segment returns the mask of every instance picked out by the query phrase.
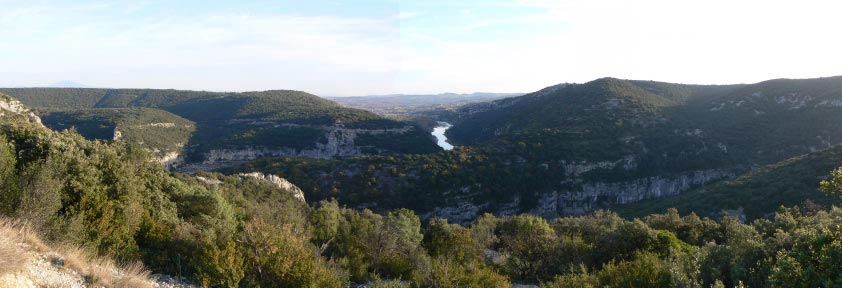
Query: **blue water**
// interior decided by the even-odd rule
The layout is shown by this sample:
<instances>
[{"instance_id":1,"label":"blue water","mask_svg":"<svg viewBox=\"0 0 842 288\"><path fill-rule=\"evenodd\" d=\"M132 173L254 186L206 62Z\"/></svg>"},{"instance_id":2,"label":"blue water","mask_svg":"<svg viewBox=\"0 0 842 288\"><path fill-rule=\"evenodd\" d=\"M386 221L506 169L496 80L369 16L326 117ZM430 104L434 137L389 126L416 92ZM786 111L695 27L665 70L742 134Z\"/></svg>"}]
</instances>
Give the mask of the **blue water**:
<instances>
[{"instance_id":1,"label":"blue water","mask_svg":"<svg viewBox=\"0 0 842 288\"><path fill-rule=\"evenodd\" d=\"M441 147L445 150L452 150L454 146L448 143L445 135L445 131L451 127L452 125L448 123L444 122L438 122L438 126L433 129L432 135L436 137L437 141L437 145Z\"/></svg>"}]
</instances>

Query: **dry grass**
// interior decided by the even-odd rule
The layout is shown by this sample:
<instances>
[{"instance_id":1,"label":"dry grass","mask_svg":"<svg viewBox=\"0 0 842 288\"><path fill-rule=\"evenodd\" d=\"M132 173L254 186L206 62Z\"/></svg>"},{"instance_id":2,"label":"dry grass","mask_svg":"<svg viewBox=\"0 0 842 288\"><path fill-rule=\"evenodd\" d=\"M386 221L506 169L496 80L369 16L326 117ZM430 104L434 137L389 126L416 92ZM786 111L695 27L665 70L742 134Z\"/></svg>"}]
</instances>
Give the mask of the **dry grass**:
<instances>
[{"instance_id":1,"label":"dry grass","mask_svg":"<svg viewBox=\"0 0 842 288\"><path fill-rule=\"evenodd\" d=\"M0 275L4 275L18 272L24 269L28 260L23 254L17 246L18 245L16 239L11 239L5 235L0 234Z\"/></svg>"},{"instance_id":2,"label":"dry grass","mask_svg":"<svg viewBox=\"0 0 842 288\"><path fill-rule=\"evenodd\" d=\"M83 250L72 246L62 246L53 257L58 257L64 264L67 269L74 271L83 276L90 283L107 287L152 287L149 277L151 273L140 262L135 262L125 265L116 265L112 259L92 256Z\"/></svg>"},{"instance_id":3,"label":"dry grass","mask_svg":"<svg viewBox=\"0 0 842 288\"><path fill-rule=\"evenodd\" d=\"M21 272L26 266L31 257L26 251L25 245L31 245L36 244L40 247L44 247L37 236L22 223L18 221L14 221L3 218L0 218L0 275Z\"/></svg>"},{"instance_id":4,"label":"dry grass","mask_svg":"<svg viewBox=\"0 0 842 288\"><path fill-rule=\"evenodd\" d=\"M37 252L46 252L50 248L41 239L40 235L31 228L30 225L25 222L18 220L14 220L3 217L0 217L0 233L7 236L12 237L25 244Z\"/></svg>"},{"instance_id":5,"label":"dry grass","mask_svg":"<svg viewBox=\"0 0 842 288\"><path fill-rule=\"evenodd\" d=\"M58 247L55 251L49 254L49 258L55 266L72 270L84 275L84 273L87 269L89 265L89 257L88 253L79 248L74 246L63 245Z\"/></svg>"},{"instance_id":6,"label":"dry grass","mask_svg":"<svg viewBox=\"0 0 842 288\"><path fill-rule=\"evenodd\" d=\"M151 273L140 263L132 263L125 265L117 265L111 259L102 257L95 257L78 247L69 245L58 245L52 249L42 241L38 234L31 230L25 222L4 218L0 218L0 275L19 272L23 270L36 253L45 255L48 261L52 262L53 266L66 271L72 271L83 277L89 282L98 286L113 287L152 287L149 277Z\"/></svg>"},{"instance_id":7,"label":"dry grass","mask_svg":"<svg viewBox=\"0 0 842 288\"><path fill-rule=\"evenodd\" d=\"M121 276L114 283L114 287L152 287L149 280L150 278L150 274L149 270L144 267L141 262L136 262L128 265L124 265L121 269Z\"/></svg>"}]
</instances>

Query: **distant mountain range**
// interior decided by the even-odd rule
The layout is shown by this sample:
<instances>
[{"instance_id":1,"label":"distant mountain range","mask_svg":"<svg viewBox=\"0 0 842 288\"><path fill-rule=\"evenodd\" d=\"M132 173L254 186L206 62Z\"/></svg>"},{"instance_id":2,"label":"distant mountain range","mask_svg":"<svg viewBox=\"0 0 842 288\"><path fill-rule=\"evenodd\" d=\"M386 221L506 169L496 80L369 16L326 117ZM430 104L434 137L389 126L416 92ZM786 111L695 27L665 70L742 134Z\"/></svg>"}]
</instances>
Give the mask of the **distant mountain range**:
<instances>
[{"instance_id":1,"label":"distant mountain range","mask_svg":"<svg viewBox=\"0 0 842 288\"><path fill-rule=\"evenodd\" d=\"M67 80L65 80L50 85L46 87L55 88L94 88L91 86Z\"/></svg>"},{"instance_id":2,"label":"distant mountain range","mask_svg":"<svg viewBox=\"0 0 842 288\"><path fill-rule=\"evenodd\" d=\"M402 94L382 95L360 96L338 97L326 97L344 106L368 110L381 115L394 117L419 115L430 111L451 109L472 103L485 102L510 97L523 95L523 93L498 93L476 92L477 93L463 94L450 93L434 94L412 95Z\"/></svg>"},{"instance_id":3,"label":"distant mountain range","mask_svg":"<svg viewBox=\"0 0 842 288\"><path fill-rule=\"evenodd\" d=\"M39 85L33 86L0 86L0 88L95 88L95 87L76 82L67 80L63 80L49 85L43 86Z\"/></svg>"}]
</instances>

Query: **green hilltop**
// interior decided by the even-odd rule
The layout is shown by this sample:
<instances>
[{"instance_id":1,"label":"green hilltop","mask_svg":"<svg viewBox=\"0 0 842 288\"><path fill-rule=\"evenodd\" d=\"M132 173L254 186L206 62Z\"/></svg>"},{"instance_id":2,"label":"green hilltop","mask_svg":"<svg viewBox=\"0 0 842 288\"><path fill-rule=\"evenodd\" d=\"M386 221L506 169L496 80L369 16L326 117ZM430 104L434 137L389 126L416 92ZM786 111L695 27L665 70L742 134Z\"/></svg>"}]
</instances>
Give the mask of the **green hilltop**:
<instances>
[{"instance_id":1,"label":"green hilltop","mask_svg":"<svg viewBox=\"0 0 842 288\"><path fill-rule=\"evenodd\" d=\"M281 90L236 93L230 92L216 92L158 89L112 89L90 88L0 88L0 93L9 94L32 108L55 110L102 108L120 108L141 107L162 109L194 121L211 121L236 119L247 120L277 120L305 124L332 124L338 121L353 125L365 125L364 122L382 120L382 118L364 110L345 108L331 101L301 91Z\"/></svg>"},{"instance_id":2,"label":"green hilltop","mask_svg":"<svg viewBox=\"0 0 842 288\"><path fill-rule=\"evenodd\" d=\"M748 85L708 86L674 84L645 81L634 81L605 78L582 84L571 84L559 89L538 92L519 97L496 101L497 108L471 115L456 123L447 133L455 143L493 147L503 151L521 149L520 155L538 160L611 160L634 154L650 170L660 172L688 167L701 168L728 165L764 165L827 147L842 139L842 127L832 124L842 120L842 114L837 112L842 105L842 77L799 80L774 80Z\"/></svg>"}]
</instances>

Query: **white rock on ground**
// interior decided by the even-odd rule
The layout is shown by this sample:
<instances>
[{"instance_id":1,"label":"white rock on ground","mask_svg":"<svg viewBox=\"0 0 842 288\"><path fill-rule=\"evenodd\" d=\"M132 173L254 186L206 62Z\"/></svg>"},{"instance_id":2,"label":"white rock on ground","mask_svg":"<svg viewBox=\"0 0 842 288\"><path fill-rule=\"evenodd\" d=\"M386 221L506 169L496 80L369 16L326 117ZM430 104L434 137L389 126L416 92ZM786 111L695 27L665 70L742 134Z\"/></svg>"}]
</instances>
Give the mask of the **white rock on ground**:
<instances>
[{"instance_id":1,"label":"white rock on ground","mask_svg":"<svg viewBox=\"0 0 842 288\"><path fill-rule=\"evenodd\" d=\"M36 234L19 222L0 217L0 288L35 287L153 287L179 288L184 287L198 287L190 284L183 284L186 280L163 275L156 275L150 278L147 272L139 266L135 266L128 268L118 268L109 260L87 257L77 249L70 248L54 249L40 240Z\"/></svg>"},{"instance_id":2,"label":"white rock on ground","mask_svg":"<svg viewBox=\"0 0 842 288\"><path fill-rule=\"evenodd\" d=\"M264 181L271 183L280 188L288 191L292 193L294 197L304 202L306 202L303 191L298 187L292 183L285 179L276 175L267 175L262 173L256 172L251 173L242 173L238 175L242 178L245 177L249 177Z\"/></svg>"}]
</instances>

